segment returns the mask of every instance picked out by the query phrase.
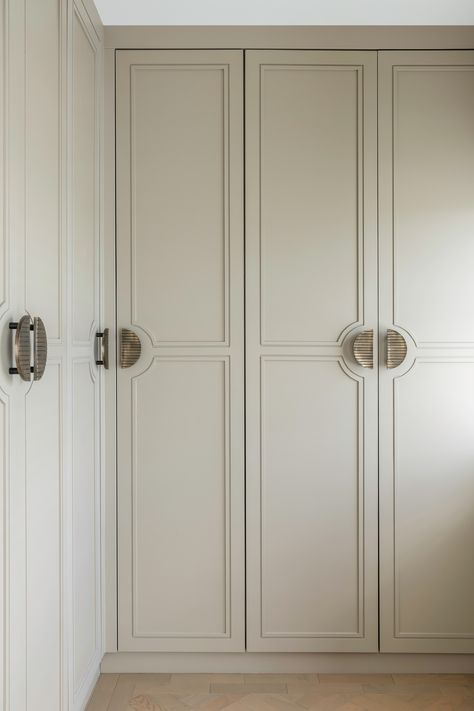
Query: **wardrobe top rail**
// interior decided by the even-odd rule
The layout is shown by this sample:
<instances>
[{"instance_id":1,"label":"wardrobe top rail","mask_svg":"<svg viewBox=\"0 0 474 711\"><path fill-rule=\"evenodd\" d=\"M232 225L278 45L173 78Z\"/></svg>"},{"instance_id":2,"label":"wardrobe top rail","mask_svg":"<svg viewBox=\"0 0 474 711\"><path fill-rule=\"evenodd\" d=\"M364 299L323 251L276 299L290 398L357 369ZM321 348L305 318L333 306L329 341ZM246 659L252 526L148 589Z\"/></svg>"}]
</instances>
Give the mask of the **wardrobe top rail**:
<instances>
[{"instance_id":1,"label":"wardrobe top rail","mask_svg":"<svg viewBox=\"0 0 474 711\"><path fill-rule=\"evenodd\" d=\"M105 26L105 48L112 49L290 49L376 50L441 49L474 49L474 26L465 26L271 26Z\"/></svg>"}]
</instances>

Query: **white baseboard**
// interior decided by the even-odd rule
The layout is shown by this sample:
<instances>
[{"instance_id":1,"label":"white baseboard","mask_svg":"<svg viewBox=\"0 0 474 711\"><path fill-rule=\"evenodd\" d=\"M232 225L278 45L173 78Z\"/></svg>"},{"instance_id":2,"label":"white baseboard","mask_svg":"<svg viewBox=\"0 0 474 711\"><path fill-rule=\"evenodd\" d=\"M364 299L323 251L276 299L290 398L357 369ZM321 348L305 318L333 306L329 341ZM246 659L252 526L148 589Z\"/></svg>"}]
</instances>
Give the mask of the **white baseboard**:
<instances>
[{"instance_id":1,"label":"white baseboard","mask_svg":"<svg viewBox=\"0 0 474 711\"><path fill-rule=\"evenodd\" d=\"M85 711L95 687L101 671L100 658L96 656L94 661L85 677L74 695L73 702L73 711Z\"/></svg>"},{"instance_id":2,"label":"white baseboard","mask_svg":"<svg viewBox=\"0 0 474 711\"><path fill-rule=\"evenodd\" d=\"M101 667L102 673L302 673L474 673L474 655L442 654L402 654L340 653L336 654L264 653L159 653L124 652L105 654Z\"/></svg>"}]
</instances>

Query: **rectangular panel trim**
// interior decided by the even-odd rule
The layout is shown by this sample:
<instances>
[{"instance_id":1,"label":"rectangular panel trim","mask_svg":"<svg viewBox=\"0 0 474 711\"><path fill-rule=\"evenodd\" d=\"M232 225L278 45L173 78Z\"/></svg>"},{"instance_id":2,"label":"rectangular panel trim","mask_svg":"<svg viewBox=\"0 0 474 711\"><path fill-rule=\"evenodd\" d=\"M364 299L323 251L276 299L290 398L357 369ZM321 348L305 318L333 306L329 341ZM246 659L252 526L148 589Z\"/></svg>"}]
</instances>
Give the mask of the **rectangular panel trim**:
<instances>
[{"instance_id":1,"label":"rectangular panel trim","mask_svg":"<svg viewBox=\"0 0 474 711\"><path fill-rule=\"evenodd\" d=\"M418 364L433 365L474 364L474 357L468 358L460 358L455 356L446 358L447 357L417 357L409 371L393 379L392 386L393 400L392 442L393 480L393 597L394 601L393 620L393 635L395 639L474 639L474 631L465 633L439 632L435 633L417 632L400 632L400 577L398 571L398 553L396 524L397 520L397 497L396 493L397 479L397 418L396 414L397 410L398 396L397 390L401 380Z\"/></svg>"},{"instance_id":2,"label":"rectangular panel trim","mask_svg":"<svg viewBox=\"0 0 474 711\"><path fill-rule=\"evenodd\" d=\"M231 361L230 356L154 356L149 365L143 372L131 379L132 421L131 459L132 469L131 495L132 527L132 631L131 636L135 639L223 639L231 637L231 571L232 567L231 552L231 533L230 529L231 507L230 495L231 491L231 453L232 445L231 438L230 379ZM225 631L221 633L184 633L162 634L155 632L137 632L137 625L135 601L138 597L136 586L137 579L135 545L136 535L135 524L138 513L136 509L136 483L134 474L137 470L137 449L135 445L137 438L137 379L157 363L161 362L180 363L224 363L224 409L225 413L224 440L225 461L224 468L224 492L225 502L224 529L225 543L224 547L225 565L224 597L225 603Z\"/></svg>"},{"instance_id":3,"label":"rectangular panel trim","mask_svg":"<svg viewBox=\"0 0 474 711\"><path fill-rule=\"evenodd\" d=\"M84 5L74 2L74 17L77 21L93 53L94 60L94 120L95 140L93 149L94 153L94 178L96 186L94 198L94 226L95 236L93 258L93 315L89 331L89 337L92 338L97 328L98 294L97 284L100 267L100 261L98 248L100 229L100 202L97 196L97 187L100 182L100 174L99 133L100 105L99 98L100 90L98 76L99 63L98 58L99 41L94 26L85 10ZM90 340L83 340L75 336L78 317L75 308L75 300L74 300L72 317L73 323L73 346L90 346ZM73 236L71 249L74 266L74 258L76 233L75 224L73 224ZM75 295L75 271L72 267L71 276L72 294ZM73 219L75 208L74 186L71 198ZM73 125L73 141L75 136L75 130Z\"/></svg>"},{"instance_id":4,"label":"rectangular panel trim","mask_svg":"<svg viewBox=\"0 0 474 711\"><path fill-rule=\"evenodd\" d=\"M267 355L260 357L260 469L259 475L260 481L259 525L260 559L259 573L260 579L259 591L260 597L260 638L265 639L277 638L300 639L314 638L319 639L357 639L365 637L365 621L364 598L365 577L364 570L365 565L364 552L365 530L364 491L364 469L365 451L364 440L365 436L364 401L365 379L357 375L348 369L341 356L312 355L312 356ZM263 542L263 524L264 520L263 505L263 475L265 467L265 461L263 448L264 436L264 376L265 364L269 362L302 362L337 363L341 369L346 375L357 383L357 405L359 422L358 431L357 456L357 484L358 492L357 515L358 542L357 551L357 603L358 617L357 632L353 633L330 632L326 633L313 632L301 633L276 632L270 633L263 630L264 609L263 560L264 549Z\"/></svg>"},{"instance_id":5,"label":"rectangular panel trim","mask_svg":"<svg viewBox=\"0 0 474 711\"><path fill-rule=\"evenodd\" d=\"M212 63L187 64L178 62L174 64L156 63L142 63L134 62L129 65L130 115L130 162L131 166L130 179L130 234L131 238L130 253L130 303L131 323L145 331L150 338L153 347L202 347L229 346L231 329L230 316L230 250L231 226L230 195L231 191L230 168L231 141L229 76L230 64ZM215 340L173 340L157 338L138 317L135 271L136 260L136 241L133 236L136 234L135 217L137 213L134 185L135 145L134 119L135 95L134 76L137 71L158 71L221 71L223 75L223 184L222 189L223 211L223 245L224 249L223 280L224 308L223 339Z\"/></svg>"},{"instance_id":6,"label":"rectangular panel trim","mask_svg":"<svg viewBox=\"0 0 474 711\"><path fill-rule=\"evenodd\" d=\"M316 62L309 64L285 64L277 63L273 64L265 63L260 65L259 84L259 155L258 159L259 201L259 236L260 318L260 346L298 346L331 347L341 346L346 335L354 328L364 323L364 186L363 174L364 154L364 118L363 114L364 98L364 65L344 64L320 64ZM265 337L265 301L264 296L265 284L263 266L265 259L265 253L262 224L262 167L263 163L262 154L263 137L262 130L262 117L264 113L263 94L264 72L282 70L299 72L304 71L354 71L357 75L357 120L356 124L357 146L357 241L356 272L357 293L356 310L358 314L357 320L348 323L338 335L337 339L328 341L314 340L270 339Z\"/></svg>"},{"instance_id":7,"label":"rectangular panel trim","mask_svg":"<svg viewBox=\"0 0 474 711\"><path fill-rule=\"evenodd\" d=\"M413 64L402 65L392 64L392 71L392 148L391 154L392 158L391 174L392 184L392 322L396 327L403 328L409 333L415 345L420 348L474 348L474 341L436 341L416 340L414 334L407 330L406 325L400 324L397 312L397 244L395 228L395 218L396 208L395 196L396 192L395 167L396 144L398 138L396 114L397 105L396 101L398 84L397 75L401 73L418 72L435 73L444 72L474 72L473 64Z\"/></svg>"}]
</instances>

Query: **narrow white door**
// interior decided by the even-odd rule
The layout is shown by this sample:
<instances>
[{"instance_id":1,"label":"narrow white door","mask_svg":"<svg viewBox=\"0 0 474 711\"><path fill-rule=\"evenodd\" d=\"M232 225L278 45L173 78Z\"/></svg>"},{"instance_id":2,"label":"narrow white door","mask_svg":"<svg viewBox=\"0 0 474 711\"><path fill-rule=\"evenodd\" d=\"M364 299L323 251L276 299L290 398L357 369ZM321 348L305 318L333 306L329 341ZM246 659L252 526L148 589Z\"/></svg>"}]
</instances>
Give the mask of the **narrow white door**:
<instances>
[{"instance_id":1,"label":"narrow white door","mask_svg":"<svg viewBox=\"0 0 474 711\"><path fill-rule=\"evenodd\" d=\"M474 173L474 52L385 52L380 55L379 77L380 235L380 340L391 328L406 341L407 356L394 352L396 368L386 368L386 348L381 349L380 372L381 518L381 651L404 652L474 652Z\"/></svg>"},{"instance_id":2,"label":"narrow white door","mask_svg":"<svg viewBox=\"0 0 474 711\"><path fill-rule=\"evenodd\" d=\"M377 651L377 362L372 369L359 366L352 354L354 337L377 326L376 183L376 53L364 52L253 51L246 53L246 219L247 575L248 650L258 651Z\"/></svg>"},{"instance_id":3,"label":"narrow white door","mask_svg":"<svg viewBox=\"0 0 474 711\"><path fill-rule=\"evenodd\" d=\"M63 561L63 494L65 482L65 453L63 445L66 379L66 290L63 275L66 269L66 132L67 98L65 90L66 70L67 7L56 0L21 0L6 4L4 35L6 51L5 82L6 130L4 139L6 167L5 176L5 250L2 261L2 343L1 406L3 479L2 507L6 514L4 529L6 536L5 580L1 588L6 592L4 648L5 687L1 706L8 711L30 711L35 708L46 708L57 711L67 708L65 617L67 613ZM42 380L25 382L17 375L9 374L8 367L13 364L8 321L16 321L27 312L43 319L48 336L49 358Z\"/></svg>"},{"instance_id":4,"label":"narrow white door","mask_svg":"<svg viewBox=\"0 0 474 711\"><path fill-rule=\"evenodd\" d=\"M71 125L70 224L68 324L69 393L71 426L69 430L71 479L68 513L72 543L70 572L72 591L70 683L73 711L82 709L95 681L102 656L101 625L101 566L100 399L100 370L95 361L95 337L100 328L100 159L101 39L83 4L79 0L71 6L70 47L71 69Z\"/></svg>"},{"instance_id":5,"label":"narrow white door","mask_svg":"<svg viewBox=\"0 0 474 711\"><path fill-rule=\"evenodd\" d=\"M95 517L99 510L99 389L94 354L94 334L98 324L99 181L98 177L99 115L98 89L100 41L80 0L22 0L6 3L9 11L2 13L2 35L6 49L3 93L6 123L1 127L5 160L2 221L6 228L0 248L0 325L2 347L0 373L0 436L4 546L2 597L5 592L0 676L5 671L2 710L15 711L83 709L100 662L99 524ZM7 324L26 313L42 318L47 332L48 358L43 378L26 382L8 371L12 361L11 334ZM81 33L95 38L95 57L91 60L81 44ZM78 601L73 611L72 594ZM95 481L95 492L88 484Z\"/></svg>"},{"instance_id":6,"label":"narrow white door","mask_svg":"<svg viewBox=\"0 0 474 711\"><path fill-rule=\"evenodd\" d=\"M164 651L241 651L244 647L243 378L243 124L242 53L238 51L119 51L117 62L117 330L127 329L141 340L141 356L130 368L118 367L118 566L119 650Z\"/></svg>"}]
</instances>

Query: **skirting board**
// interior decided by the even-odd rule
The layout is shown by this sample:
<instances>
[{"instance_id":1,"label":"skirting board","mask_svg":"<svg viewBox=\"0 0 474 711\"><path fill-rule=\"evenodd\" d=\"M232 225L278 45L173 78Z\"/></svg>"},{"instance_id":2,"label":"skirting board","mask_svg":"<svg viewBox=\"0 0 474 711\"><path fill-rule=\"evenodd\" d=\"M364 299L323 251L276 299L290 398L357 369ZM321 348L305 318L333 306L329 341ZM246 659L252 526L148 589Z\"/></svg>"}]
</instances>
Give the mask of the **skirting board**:
<instances>
[{"instance_id":1,"label":"skirting board","mask_svg":"<svg viewBox=\"0 0 474 711\"><path fill-rule=\"evenodd\" d=\"M105 654L100 668L103 673L288 673L474 673L474 655L440 654L400 654L340 653L336 654L264 653L157 653L124 652Z\"/></svg>"}]
</instances>

